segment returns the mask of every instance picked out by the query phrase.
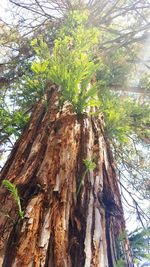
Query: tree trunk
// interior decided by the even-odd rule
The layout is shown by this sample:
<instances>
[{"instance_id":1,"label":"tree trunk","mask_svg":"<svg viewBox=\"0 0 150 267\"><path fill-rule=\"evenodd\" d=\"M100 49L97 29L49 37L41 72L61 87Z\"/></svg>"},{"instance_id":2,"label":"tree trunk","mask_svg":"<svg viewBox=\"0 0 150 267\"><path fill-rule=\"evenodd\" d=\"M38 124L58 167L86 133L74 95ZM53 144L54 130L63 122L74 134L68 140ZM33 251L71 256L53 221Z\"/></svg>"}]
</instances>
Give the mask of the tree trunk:
<instances>
[{"instance_id":1,"label":"tree trunk","mask_svg":"<svg viewBox=\"0 0 150 267\"><path fill-rule=\"evenodd\" d=\"M125 229L124 219L119 190L115 170L115 166L109 144L103 130L103 120L100 116L94 117L85 114L79 116L74 113L71 106L66 104L61 111L58 111L58 97L57 90L51 89L51 96L47 101L41 100L35 107L30 121L23 133L21 137L17 142L8 160L2 171L1 180L8 179L17 186L22 203L22 207L25 212L25 218L22 220L18 218L16 202L6 188L1 187L0 192L1 213L0 220L0 266L5 267L34 267L114 267L122 252L122 254L126 262L124 266L133 266L127 239L125 237L120 248L118 245L118 237ZM83 161L85 158L95 162L96 166L95 170L87 170Z\"/></svg>"}]
</instances>

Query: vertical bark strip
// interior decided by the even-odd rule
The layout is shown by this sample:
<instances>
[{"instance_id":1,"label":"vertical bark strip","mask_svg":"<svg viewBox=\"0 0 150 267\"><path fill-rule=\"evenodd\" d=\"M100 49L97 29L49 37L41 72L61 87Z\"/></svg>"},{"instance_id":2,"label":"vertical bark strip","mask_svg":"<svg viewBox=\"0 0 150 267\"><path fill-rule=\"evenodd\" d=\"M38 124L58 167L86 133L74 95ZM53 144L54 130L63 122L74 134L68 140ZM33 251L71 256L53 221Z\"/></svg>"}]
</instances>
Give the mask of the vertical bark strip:
<instances>
[{"instance_id":1,"label":"vertical bark strip","mask_svg":"<svg viewBox=\"0 0 150 267\"><path fill-rule=\"evenodd\" d=\"M77 116L73 111L71 105L65 105L61 111L58 111L58 99L57 90L54 90L47 106L41 101L36 105L29 123L23 133L20 139L16 144L12 153L1 173L1 181L7 178L17 186L25 213L25 217L22 221L18 219L17 211L17 207L12 197L6 189L0 187L0 202L4 212L9 214L10 218L1 212L0 221L0 266L7 267L34 267L114 267L118 257L117 246L117 239L120 233L124 232L125 227L121 202L120 195L115 172L113 159L108 142L104 134L103 127L103 120L99 117L92 117L87 115ZM126 266L132 266L132 260L129 254L129 247L126 240L124 246L124 252L126 260ZM95 162L96 166L94 170L87 171L83 162L84 158Z\"/></svg>"}]
</instances>

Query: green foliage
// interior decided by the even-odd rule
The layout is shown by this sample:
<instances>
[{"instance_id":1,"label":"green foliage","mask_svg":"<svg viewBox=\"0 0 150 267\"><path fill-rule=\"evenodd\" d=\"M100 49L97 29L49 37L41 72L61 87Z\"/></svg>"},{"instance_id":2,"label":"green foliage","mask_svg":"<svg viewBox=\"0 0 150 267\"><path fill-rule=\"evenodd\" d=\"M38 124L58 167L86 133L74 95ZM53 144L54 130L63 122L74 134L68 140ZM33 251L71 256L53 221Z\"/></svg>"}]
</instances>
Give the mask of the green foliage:
<instances>
[{"instance_id":1,"label":"green foliage","mask_svg":"<svg viewBox=\"0 0 150 267\"><path fill-rule=\"evenodd\" d=\"M87 172L88 171L93 170L97 167L96 166L95 162L91 161L93 160L84 159L83 161L86 167Z\"/></svg>"},{"instance_id":2,"label":"green foliage","mask_svg":"<svg viewBox=\"0 0 150 267\"><path fill-rule=\"evenodd\" d=\"M24 217L24 211L22 211L20 198L18 192L18 191L15 185L9 181L5 179L2 181L2 185L8 189L12 195L18 206L18 212L20 219L23 219Z\"/></svg>"},{"instance_id":3,"label":"green foliage","mask_svg":"<svg viewBox=\"0 0 150 267\"><path fill-rule=\"evenodd\" d=\"M119 242L123 242L127 237L127 231L126 230L124 231L123 232L119 234L118 239Z\"/></svg>"},{"instance_id":4,"label":"green foliage","mask_svg":"<svg viewBox=\"0 0 150 267\"><path fill-rule=\"evenodd\" d=\"M3 141L7 140L11 135L15 136L15 138L18 138L20 135L22 131L27 123L29 119L29 114L25 114L20 110L16 110L12 111L6 106L4 107L0 107L0 122L2 130L0 134L0 139L3 139Z\"/></svg>"},{"instance_id":5,"label":"green foliage","mask_svg":"<svg viewBox=\"0 0 150 267\"><path fill-rule=\"evenodd\" d=\"M123 86L127 81L127 77L129 76L131 69L132 66L130 62L129 63L129 58L131 61L131 54L123 47L119 47L114 53L114 50L108 51L104 57L103 55L103 59L105 63L97 72L97 80L104 81L106 86L114 85L118 85L120 84Z\"/></svg>"},{"instance_id":6,"label":"green foliage","mask_svg":"<svg viewBox=\"0 0 150 267\"><path fill-rule=\"evenodd\" d=\"M120 236L118 236L116 241L117 255L118 260L116 264L116 267L118 266L122 266L123 262L124 263L125 256L124 245L125 240L126 242L127 236L127 232L125 229L123 232L118 235Z\"/></svg>"},{"instance_id":7,"label":"green foliage","mask_svg":"<svg viewBox=\"0 0 150 267\"><path fill-rule=\"evenodd\" d=\"M149 129L150 121L150 108L149 103L146 102L146 103L134 101L133 103L133 101L126 107L128 108L128 112L130 115L131 120L131 124L133 131L134 132L135 132L138 137L142 139L142 138L147 137L145 138L150 138L150 127Z\"/></svg>"},{"instance_id":8,"label":"green foliage","mask_svg":"<svg viewBox=\"0 0 150 267\"><path fill-rule=\"evenodd\" d=\"M125 252L121 249L124 247L123 244L127 237L129 239L131 251L132 251L132 255L135 263L139 263L141 260L145 259L150 260L149 248L150 238L150 228L146 228L148 229L137 229L132 232L129 234L127 234L127 231L123 231L118 237L117 241L118 253L119 259L116 264L116 267L119 267L124 266L124 260L125 256L124 254Z\"/></svg>"},{"instance_id":9,"label":"green foliage","mask_svg":"<svg viewBox=\"0 0 150 267\"><path fill-rule=\"evenodd\" d=\"M150 74L148 73L143 73L141 78L140 79L139 86L145 88L146 88L147 91L150 91Z\"/></svg>"},{"instance_id":10,"label":"green foliage","mask_svg":"<svg viewBox=\"0 0 150 267\"><path fill-rule=\"evenodd\" d=\"M91 106L96 106L99 102L97 98L97 87L98 86L94 85L88 88L93 75L96 71L104 63L100 62L96 63L94 59L94 55L96 51L96 47L98 43L99 31L95 28L91 28L87 29L85 24L88 16L85 12L82 17L77 12L73 12L69 17L66 22L64 26L60 31L57 38L54 42L53 52L50 55L49 49L46 43L44 42L42 37L38 40L33 40L32 44L38 57L36 61L32 63L32 70L39 78L41 74L43 78L49 80L60 86L60 105L62 106L65 101L69 101L73 105L75 112L79 113L83 113L86 107Z\"/></svg>"},{"instance_id":11,"label":"green foliage","mask_svg":"<svg viewBox=\"0 0 150 267\"><path fill-rule=\"evenodd\" d=\"M109 138L123 144L128 143L128 137L135 132L140 138L145 137L149 138L149 128L148 128L150 113L148 106L144 105L139 105L137 101L129 99L121 99L121 96L108 89L110 84L117 83L121 83L125 81L130 69L129 56L125 48L121 47L113 54L111 50L105 55L98 50L98 45L101 35L98 29L94 27L93 28L87 27L88 12L84 11L81 16L81 12L75 11L70 13L64 21L63 27L55 35L53 50L42 36L32 41L32 47L36 54L33 61L28 63L28 69L31 64L31 71L25 73L19 83L14 86L12 90L10 94L10 99L15 102L18 107L15 111L11 112L4 108L0 109L2 113L1 120L6 137L12 134L18 136L28 119L29 115L24 115L24 111L27 107L31 107L35 102L44 97L47 87L47 82L51 81L58 85L60 90L60 108L66 100L73 104L75 113L81 113L85 112L86 108L92 106L97 107L97 111L104 113L105 129ZM97 73L98 82L89 86L94 73Z\"/></svg>"},{"instance_id":12,"label":"green foliage","mask_svg":"<svg viewBox=\"0 0 150 267\"><path fill-rule=\"evenodd\" d=\"M126 143L128 140L127 134L129 134L131 130L130 127L130 118L127 113L127 110L123 101L121 102L119 98L116 94L110 91L105 91L107 92L104 92L101 99L102 99L101 108L104 114L105 118L105 124L106 132L108 136L110 139L114 139L122 143Z\"/></svg>"},{"instance_id":13,"label":"green foliage","mask_svg":"<svg viewBox=\"0 0 150 267\"><path fill-rule=\"evenodd\" d=\"M118 260L117 261L115 267L125 267L126 265L126 261L121 259L120 259Z\"/></svg>"},{"instance_id":14,"label":"green foliage","mask_svg":"<svg viewBox=\"0 0 150 267\"><path fill-rule=\"evenodd\" d=\"M98 57L96 57L98 38L100 34L96 28L90 29L86 29L86 22L89 15L85 12L83 17L77 12L73 12L67 19L54 42L53 52L50 54L48 45L44 42L42 36L39 40L35 39L31 42L37 55L37 60L32 63L32 70L35 74L34 80L29 79L27 84L29 88L36 88L38 94L44 94L46 86L46 80L50 80L60 86L60 105L61 107L66 100L72 103L75 112L79 113L83 113L87 107L94 106L98 108L100 112L103 112L105 119L105 128L108 136L111 140L115 140L120 143L125 144L129 141L129 136L135 132L140 137L145 136L149 138L150 135L149 128L145 126L150 123L150 111L148 105L141 105L133 99L129 98L121 99L120 95L109 90L108 89L108 85L125 81L131 67L128 62L129 56L124 48L121 47L115 54L108 51L106 58L98 53ZM89 88L89 84L93 75L96 71L98 82L93 85ZM99 96L98 99L97 92Z\"/></svg>"},{"instance_id":15,"label":"green foliage","mask_svg":"<svg viewBox=\"0 0 150 267\"><path fill-rule=\"evenodd\" d=\"M76 195L77 197L79 193L82 185L84 181L86 175L89 171L93 171L96 167L95 161L94 163L93 161L88 159L84 159L83 162L86 168L80 181L77 191Z\"/></svg>"},{"instance_id":16,"label":"green foliage","mask_svg":"<svg viewBox=\"0 0 150 267\"><path fill-rule=\"evenodd\" d=\"M150 260L149 246L150 242L150 228L146 228L148 229L137 229L129 234L129 240L132 251L133 257L138 260L146 259Z\"/></svg>"},{"instance_id":17,"label":"green foliage","mask_svg":"<svg viewBox=\"0 0 150 267\"><path fill-rule=\"evenodd\" d=\"M118 94L106 88L104 89L100 87L99 95L100 101L100 108L104 114L105 120L105 127L108 137L112 140L116 141L120 144L126 144L129 140L129 136L135 134L139 137L145 136L150 137L150 131L148 126L150 122L150 106L146 103L141 103L137 100L130 97L122 97Z\"/></svg>"}]
</instances>

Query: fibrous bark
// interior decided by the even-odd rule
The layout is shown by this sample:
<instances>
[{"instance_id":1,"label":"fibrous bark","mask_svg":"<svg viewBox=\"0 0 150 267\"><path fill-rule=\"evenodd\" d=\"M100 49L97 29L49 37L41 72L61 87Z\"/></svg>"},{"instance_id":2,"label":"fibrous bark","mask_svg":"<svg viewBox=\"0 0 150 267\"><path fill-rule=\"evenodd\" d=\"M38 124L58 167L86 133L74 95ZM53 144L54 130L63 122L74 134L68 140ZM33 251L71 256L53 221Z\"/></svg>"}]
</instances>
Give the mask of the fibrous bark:
<instances>
[{"instance_id":1,"label":"fibrous bark","mask_svg":"<svg viewBox=\"0 0 150 267\"><path fill-rule=\"evenodd\" d=\"M61 111L58 108L58 94L56 89L52 89L51 97L45 101L41 100L35 106L31 119L21 137L17 142L7 162L2 171L1 180L8 179L17 186L25 215L23 220L18 220L17 207L11 195L5 188L1 187L0 192L1 213L0 220L0 266L6 267L32 267L30 266L43 267L114 267L117 260L120 257L117 239L120 234L125 230L125 226L121 201L115 170L115 166L108 141L105 136L103 128L103 120L100 116L94 117L86 114L78 115L74 113L71 105L66 103ZM132 266L132 261L127 240L125 239L121 248L126 262L126 266ZM96 166L95 170L86 170L83 160L87 159L95 162ZM6 216L8 213L10 217Z\"/></svg>"}]
</instances>

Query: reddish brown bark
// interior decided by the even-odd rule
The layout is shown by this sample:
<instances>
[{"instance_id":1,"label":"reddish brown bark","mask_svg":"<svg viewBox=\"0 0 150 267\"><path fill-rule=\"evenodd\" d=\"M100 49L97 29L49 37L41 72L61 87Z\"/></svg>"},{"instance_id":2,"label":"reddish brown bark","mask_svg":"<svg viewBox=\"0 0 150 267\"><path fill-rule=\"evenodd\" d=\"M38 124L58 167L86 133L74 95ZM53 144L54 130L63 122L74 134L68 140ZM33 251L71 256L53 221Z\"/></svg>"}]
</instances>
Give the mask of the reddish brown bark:
<instances>
[{"instance_id":1,"label":"reddish brown bark","mask_svg":"<svg viewBox=\"0 0 150 267\"><path fill-rule=\"evenodd\" d=\"M111 152L102 127L103 123L101 117L93 117L86 115L77 116L73 111L71 105L65 105L61 111L58 111L58 101L57 91L54 90L47 106L41 101L36 105L29 123L23 133L20 139L16 144L1 174L1 181L6 178L17 185L26 217L22 220L18 220L16 204L7 190L3 188L0 189L0 202L3 209L6 212L12 217L15 223L1 212L0 223L0 266L6 267L24 267L29 266L44 267L114 267L118 258L117 239L119 235L125 228L122 208L113 159ZM93 171L87 171L84 180L85 166L82 159L94 160L96 167ZM127 241L125 241L123 250L126 258L126 266L132 266L130 253ZM78 195L77 192L82 179L82 185Z\"/></svg>"}]
</instances>

